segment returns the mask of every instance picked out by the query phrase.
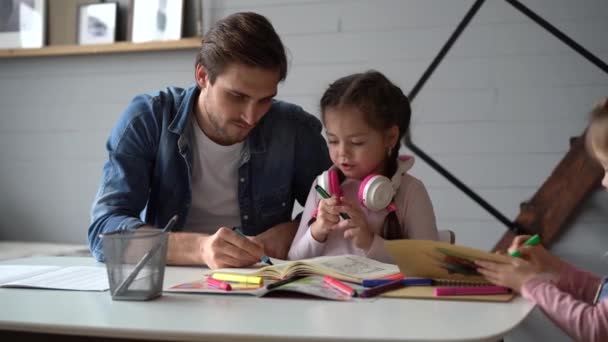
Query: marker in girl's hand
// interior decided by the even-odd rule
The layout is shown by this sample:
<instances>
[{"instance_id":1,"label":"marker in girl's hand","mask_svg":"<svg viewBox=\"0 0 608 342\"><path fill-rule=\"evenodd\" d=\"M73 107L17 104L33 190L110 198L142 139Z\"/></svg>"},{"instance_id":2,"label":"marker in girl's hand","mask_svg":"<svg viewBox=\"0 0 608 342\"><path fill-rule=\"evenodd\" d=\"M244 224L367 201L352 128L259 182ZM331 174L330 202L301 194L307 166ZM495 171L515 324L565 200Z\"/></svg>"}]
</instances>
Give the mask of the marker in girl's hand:
<instances>
[{"instance_id":1,"label":"marker in girl's hand","mask_svg":"<svg viewBox=\"0 0 608 342\"><path fill-rule=\"evenodd\" d=\"M531 246L538 245L540 242L540 236L537 234L536 234L532 236L527 240L523 243L523 246ZM508 253L513 257L521 257L522 254L521 253L519 250L515 250L515 251Z\"/></svg>"},{"instance_id":2,"label":"marker in girl's hand","mask_svg":"<svg viewBox=\"0 0 608 342\"><path fill-rule=\"evenodd\" d=\"M315 188L322 198L327 199L331 197L320 185L316 185ZM341 213L339 214L341 218L346 220L351 218L348 214L344 213Z\"/></svg>"}]
</instances>

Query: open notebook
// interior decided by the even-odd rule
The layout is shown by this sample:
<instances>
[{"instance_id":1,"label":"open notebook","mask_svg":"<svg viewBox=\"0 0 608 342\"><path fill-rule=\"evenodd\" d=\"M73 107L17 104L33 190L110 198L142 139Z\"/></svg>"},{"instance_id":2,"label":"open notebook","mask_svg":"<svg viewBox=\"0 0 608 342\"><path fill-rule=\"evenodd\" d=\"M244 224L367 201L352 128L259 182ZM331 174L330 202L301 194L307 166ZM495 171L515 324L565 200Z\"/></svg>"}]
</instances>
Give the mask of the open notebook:
<instances>
[{"instance_id":1,"label":"open notebook","mask_svg":"<svg viewBox=\"0 0 608 342\"><path fill-rule=\"evenodd\" d=\"M232 289L228 291L223 290L212 287L207 282L208 277L206 277L193 281L170 286L163 291L168 292L203 293L235 295L252 295L260 297L265 296L273 292L292 293L301 294L321 298L342 301L352 300L352 296L343 293L325 283L322 276L306 276L279 286L269 289L267 285L273 284L273 281L265 282L261 285L247 284L231 283ZM356 289L362 291L363 287L352 285Z\"/></svg>"},{"instance_id":2,"label":"open notebook","mask_svg":"<svg viewBox=\"0 0 608 342\"><path fill-rule=\"evenodd\" d=\"M411 298L446 299L496 301L508 301L513 298L514 294L449 296L435 297L434 292L435 287L444 286L464 286L491 285L483 276L476 271L475 260L483 260L501 263L509 263L512 257L488 252L464 246L453 245L448 243L425 240L394 240L385 242L388 251L398 265L402 273L408 278L415 277L432 278L437 286L417 287L405 287L382 295L388 297Z\"/></svg>"},{"instance_id":3,"label":"open notebook","mask_svg":"<svg viewBox=\"0 0 608 342\"><path fill-rule=\"evenodd\" d=\"M227 269L215 270L215 272L224 272L253 275L276 280L284 279L296 275L302 276L317 275L328 275L340 280L361 284L364 279L373 279L382 278L397 274L400 272L396 265L383 263L378 261L360 256L352 255L340 255L338 256L326 256L294 261L288 261L272 259L274 265L261 267L256 269Z\"/></svg>"}]
</instances>

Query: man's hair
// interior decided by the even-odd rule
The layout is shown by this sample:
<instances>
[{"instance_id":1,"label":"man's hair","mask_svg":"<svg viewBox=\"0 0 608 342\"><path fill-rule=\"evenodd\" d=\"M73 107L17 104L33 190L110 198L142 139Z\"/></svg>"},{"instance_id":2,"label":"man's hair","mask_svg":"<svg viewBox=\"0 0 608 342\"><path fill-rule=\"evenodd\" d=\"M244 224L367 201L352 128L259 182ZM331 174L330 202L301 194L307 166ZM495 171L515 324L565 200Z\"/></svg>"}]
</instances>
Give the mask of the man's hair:
<instances>
[{"instance_id":1,"label":"man's hair","mask_svg":"<svg viewBox=\"0 0 608 342\"><path fill-rule=\"evenodd\" d=\"M604 155L608 155L608 97L606 97L595 106L591 112L590 124L586 136L586 144L588 150L592 156L597 156L598 151Z\"/></svg>"},{"instance_id":2,"label":"man's hair","mask_svg":"<svg viewBox=\"0 0 608 342\"><path fill-rule=\"evenodd\" d=\"M202 46L197 55L196 64L201 64L205 69L212 85L216 79L231 63L238 63L253 67L260 67L266 69L278 70L282 82L287 76L287 60L284 45L268 19L261 15L251 12L242 12L230 15L213 25L203 38Z\"/></svg>"}]
</instances>

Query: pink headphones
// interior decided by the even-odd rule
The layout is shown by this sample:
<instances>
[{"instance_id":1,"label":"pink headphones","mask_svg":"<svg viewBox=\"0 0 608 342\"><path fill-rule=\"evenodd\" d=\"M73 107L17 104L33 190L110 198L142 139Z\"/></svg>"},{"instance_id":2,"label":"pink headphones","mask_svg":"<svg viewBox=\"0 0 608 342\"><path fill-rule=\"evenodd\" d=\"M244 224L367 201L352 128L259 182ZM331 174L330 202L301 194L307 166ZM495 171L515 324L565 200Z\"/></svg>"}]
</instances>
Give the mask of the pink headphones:
<instances>
[{"instance_id":1,"label":"pink headphones","mask_svg":"<svg viewBox=\"0 0 608 342\"><path fill-rule=\"evenodd\" d=\"M403 176L414 164L414 159L409 156L399 156L397 172L390 179L382 175L376 174L371 174L365 177L359 186L358 195L359 201L367 208L373 211L379 211L385 209L391 211L396 210L392 201L400 185L401 180ZM318 178L316 183L328 191L330 195L335 194L342 197L337 167L333 166L329 170L324 171Z\"/></svg>"}]
</instances>

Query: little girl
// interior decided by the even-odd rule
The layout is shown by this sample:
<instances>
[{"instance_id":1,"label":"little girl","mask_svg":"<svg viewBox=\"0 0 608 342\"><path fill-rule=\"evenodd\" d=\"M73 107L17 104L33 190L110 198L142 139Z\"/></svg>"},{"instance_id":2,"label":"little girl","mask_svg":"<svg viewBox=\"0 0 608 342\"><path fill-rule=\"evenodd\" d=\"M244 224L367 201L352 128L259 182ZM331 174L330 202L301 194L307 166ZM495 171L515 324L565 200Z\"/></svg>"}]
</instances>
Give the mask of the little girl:
<instances>
[{"instance_id":1,"label":"little girl","mask_svg":"<svg viewBox=\"0 0 608 342\"><path fill-rule=\"evenodd\" d=\"M513 259L512 264L498 264L490 262L476 262L480 266L478 270L490 281L498 285L507 286L520 293L526 298L536 303L550 319L554 321L566 334L579 341L608 341L608 287L602 287L602 279L593 274L580 270L551 254L541 246L521 246L528 236L517 236L509 250L519 249L524 258ZM608 190L608 98L607 98L593 110L591 121L586 137L586 142L591 155L598 160L605 170L602 185Z\"/></svg>"},{"instance_id":2,"label":"little girl","mask_svg":"<svg viewBox=\"0 0 608 342\"><path fill-rule=\"evenodd\" d=\"M436 240L438 236L432 204L424 186L419 180L406 173L413 164L413 158L399 156L399 141L408 130L411 112L409 101L399 88L376 70L340 78L329 86L320 100L321 117L325 127L331 159L334 165L317 178L308 196L299 227L288 254L288 259L299 259L325 255L357 254L385 262L392 262L384 247L384 240L402 238ZM332 196L324 200L315 189L316 184L321 186Z\"/></svg>"}]
</instances>

